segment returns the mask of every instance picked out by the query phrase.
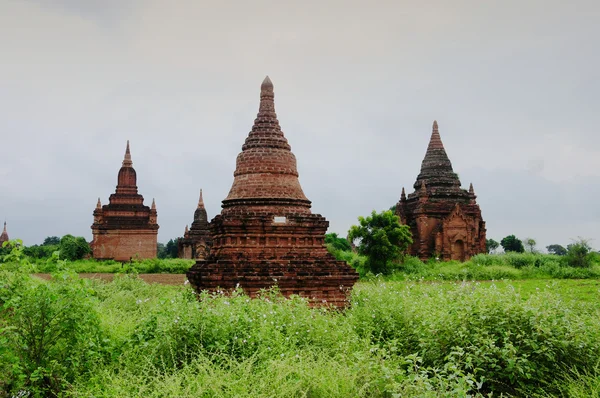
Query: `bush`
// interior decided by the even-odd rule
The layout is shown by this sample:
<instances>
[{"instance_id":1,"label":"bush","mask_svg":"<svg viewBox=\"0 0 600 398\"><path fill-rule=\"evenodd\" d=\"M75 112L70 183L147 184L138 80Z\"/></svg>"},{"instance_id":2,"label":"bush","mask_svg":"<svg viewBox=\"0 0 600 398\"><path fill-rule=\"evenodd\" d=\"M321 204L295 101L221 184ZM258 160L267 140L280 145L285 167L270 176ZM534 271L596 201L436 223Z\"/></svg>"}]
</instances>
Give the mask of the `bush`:
<instances>
[{"instance_id":1,"label":"bush","mask_svg":"<svg viewBox=\"0 0 600 398\"><path fill-rule=\"evenodd\" d=\"M87 255L91 253L90 247L87 241L82 237L75 237L71 235L66 235L61 238L60 245L60 254L61 258L72 261L82 259Z\"/></svg>"},{"instance_id":2,"label":"bush","mask_svg":"<svg viewBox=\"0 0 600 398\"><path fill-rule=\"evenodd\" d=\"M5 293L0 300L0 338L3 348L0 352L0 358L13 366L4 381L3 390L16 393L25 389L37 396L55 396L78 376L86 373L102 357L103 353L98 316L94 310L90 298L91 291L87 288L86 283L66 275L57 275L57 281L50 283L36 283L22 273L10 274L4 273L1 277Z\"/></svg>"},{"instance_id":3,"label":"bush","mask_svg":"<svg viewBox=\"0 0 600 398\"><path fill-rule=\"evenodd\" d=\"M567 254L562 257L562 264L567 266L581 268L589 268L592 264L595 257L591 252L591 248L587 241L582 238L574 243L567 246Z\"/></svg>"}]
</instances>

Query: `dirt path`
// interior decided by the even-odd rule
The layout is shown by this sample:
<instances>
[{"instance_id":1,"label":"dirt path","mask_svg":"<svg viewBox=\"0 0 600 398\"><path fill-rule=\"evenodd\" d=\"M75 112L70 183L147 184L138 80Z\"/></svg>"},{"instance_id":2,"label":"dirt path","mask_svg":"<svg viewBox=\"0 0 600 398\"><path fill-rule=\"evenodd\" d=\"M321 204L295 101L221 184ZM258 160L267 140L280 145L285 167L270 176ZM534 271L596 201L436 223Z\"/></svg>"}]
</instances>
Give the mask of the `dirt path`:
<instances>
[{"instance_id":1,"label":"dirt path","mask_svg":"<svg viewBox=\"0 0 600 398\"><path fill-rule=\"evenodd\" d=\"M187 279L185 274L139 274L139 277L143 280L148 283L157 283L169 285L183 285L186 279ZM106 281L112 281L115 275L111 273L82 273L78 274L81 278L89 278L100 279ZM31 275L46 280L51 280L51 275L43 273L36 273Z\"/></svg>"}]
</instances>

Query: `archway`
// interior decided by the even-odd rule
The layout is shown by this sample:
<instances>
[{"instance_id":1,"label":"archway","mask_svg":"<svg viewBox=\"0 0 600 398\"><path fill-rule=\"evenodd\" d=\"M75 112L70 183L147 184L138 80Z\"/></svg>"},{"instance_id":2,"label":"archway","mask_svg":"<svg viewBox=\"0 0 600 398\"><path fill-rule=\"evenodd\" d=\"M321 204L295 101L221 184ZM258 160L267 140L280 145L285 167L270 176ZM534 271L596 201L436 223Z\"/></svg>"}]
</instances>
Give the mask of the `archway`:
<instances>
[{"instance_id":1,"label":"archway","mask_svg":"<svg viewBox=\"0 0 600 398\"><path fill-rule=\"evenodd\" d=\"M464 261L465 259L465 253L464 242L460 239L455 241L452 245L451 254L451 259L453 260Z\"/></svg>"}]
</instances>

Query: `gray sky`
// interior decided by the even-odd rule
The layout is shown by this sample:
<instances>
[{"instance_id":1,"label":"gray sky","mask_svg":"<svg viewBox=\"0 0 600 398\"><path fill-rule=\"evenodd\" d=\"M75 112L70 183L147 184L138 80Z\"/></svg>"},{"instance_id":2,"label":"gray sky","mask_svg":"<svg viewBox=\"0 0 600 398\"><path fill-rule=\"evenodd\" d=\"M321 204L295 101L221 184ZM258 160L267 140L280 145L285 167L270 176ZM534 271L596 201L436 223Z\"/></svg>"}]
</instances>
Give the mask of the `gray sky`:
<instances>
[{"instance_id":1,"label":"gray sky","mask_svg":"<svg viewBox=\"0 0 600 398\"><path fill-rule=\"evenodd\" d=\"M600 249L600 137L597 118L600 107L600 3L596 0L503 0L363 1L343 0L269 1L65 0L0 0L0 217L7 219L11 238L22 237L26 244L40 243L47 235L76 234L91 240L92 213L99 195L104 204L115 188L127 138L130 142L140 192L148 206L156 198L161 242L182 235L185 225L191 223L201 187L210 219L216 215L231 186L236 158L258 111L260 83L267 73L274 81L278 118L297 158L301 184L315 211L330 220L330 230L344 235L360 215L388 208L398 200L402 186L411 187L420 169L434 119L438 120L443 142L464 187L473 182L491 238L498 240L509 234L537 238L540 247L555 243L567 244L579 236L592 239L592 246Z\"/></svg>"}]
</instances>

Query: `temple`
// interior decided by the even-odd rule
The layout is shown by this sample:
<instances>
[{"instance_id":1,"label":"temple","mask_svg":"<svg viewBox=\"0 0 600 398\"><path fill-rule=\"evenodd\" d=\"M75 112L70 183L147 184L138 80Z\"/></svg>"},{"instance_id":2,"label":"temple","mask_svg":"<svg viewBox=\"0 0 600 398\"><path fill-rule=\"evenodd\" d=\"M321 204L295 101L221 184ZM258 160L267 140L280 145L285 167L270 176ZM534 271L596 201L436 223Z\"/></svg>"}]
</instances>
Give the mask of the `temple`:
<instances>
[{"instance_id":1,"label":"temple","mask_svg":"<svg viewBox=\"0 0 600 398\"><path fill-rule=\"evenodd\" d=\"M202 190L200 190L200 195L197 207L194 213L194 219L191 225L191 228L185 227L184 237L178 240L178 257L181 258L188 259L203 260L207 255L212 241L207 214L204 203L202 194Z\"/></svg>"},{"instance_id":2,"label":"temple","mask_svg":"<svg viewBox=\"0 0 600 398\"><path fill-rule=\"evenodd\" d=\"M119 261L128 261L132 259L139 259L156 258L157 252L157 236L158 230L156 205L153 199L151 207L145 206L143 196L138 194L137 179L130 153L129 140L127 144L124 160L118 174L118 182L115 193L110 195L108 205L102 205L99 198L93 214L95 223L91 226L93 237L91 245L93 257L97 259L111 259Z\"/></svg>"},{"instance_id":3,"label":"temple","mask_svg":"<svg viewBox=\"0 0 600 398\"><path fill-rule=\"evenodd\" d=\"M241 288L253 298L260 290L276 286L284 296L298 295L308 298L311 305L342 307L347 306L349 293L359 275L346 263L335 259L327 250L324 244L324 236L328 227L328 221L320 215L311 213L311 203L304 194L299 182L295 157L281 129L275 112L273 84L267 76L261 85L260 104L258 115L237 159L233 184L227 197L222 203L222 211L210 222L213 242L208 258L197 262L186 274L195 291Z\"/></svg>"},{"instance_id":4,"label":"temple","mask_svg":"<svg viewBox=\"0 0 600 398\"><path fill-rule=\"evenodd\" d=\"M3 245L3 243L9 241L9 237L7 231L6 221L5 220L4 225L3 231L0 235L0 249Z\"/></svg>"},{"instance_id":5,"label":"temple","mask_svg":"<svg viewBox=\"0 0 600 398\"><path fill-rule=\"evenodd\" d=\"M434 121L432 134L419 174L413 187L416 190L407 197L403 187L400 200L396 207L396 213L404 224L410 226L413 237L413 244L409 249L409 253L424 260L433 257L445 260L455 260L464 261L476 254L486 252L486 229L472 184L468 191L462 188L458 175L454 173L451 162L446 153L439 133L438 124Z\"/></svg>"}]
</instances>

